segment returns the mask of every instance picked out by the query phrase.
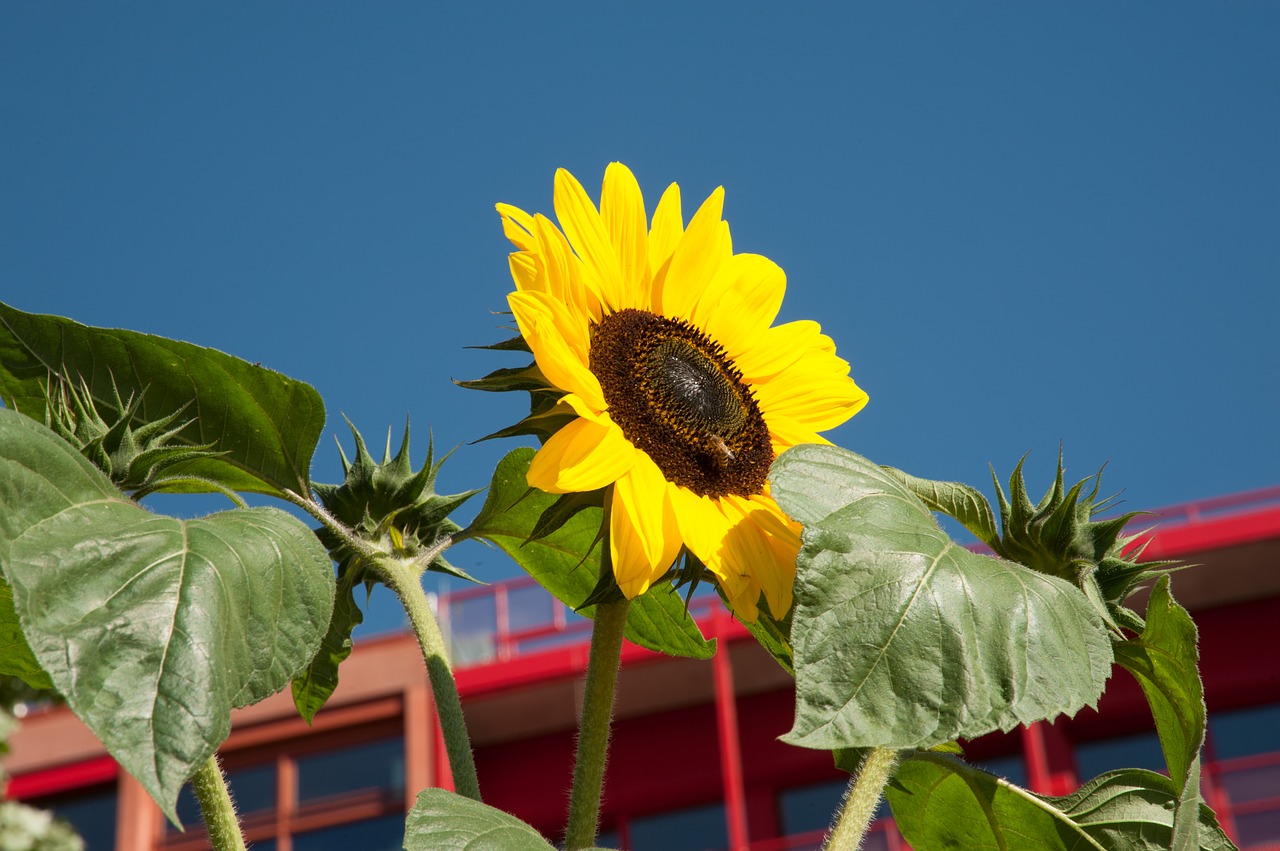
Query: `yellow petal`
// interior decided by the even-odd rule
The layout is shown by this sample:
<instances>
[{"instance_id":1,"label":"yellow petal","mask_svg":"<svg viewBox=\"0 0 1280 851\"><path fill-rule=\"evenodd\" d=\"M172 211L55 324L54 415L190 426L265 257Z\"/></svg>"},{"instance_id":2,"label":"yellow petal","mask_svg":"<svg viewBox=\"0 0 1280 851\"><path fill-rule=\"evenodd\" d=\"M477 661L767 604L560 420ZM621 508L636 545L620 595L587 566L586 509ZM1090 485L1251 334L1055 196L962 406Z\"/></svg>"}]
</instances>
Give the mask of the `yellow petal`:
<instances>
[{"instance_id":1,"label":"yellow petal","mask_svg":"<svg viewBox=\"0 0 1280 851\"><path fill-rule=\"evenodd\" d=\"M809 320L800 320L769 328L760 334L748 348L731 356L748 384L756 384L771 378L792 364L810 350L834 351L834 345L828 336L821 334L819 323Z\"/></svg>"},{"instance_id":2,"label":"yellow petal","mask_svg":"<svg viewBox=\"0 0 1280 851\"><path fill-rule=\"evenodd\" d=\"M660 302L662 315L679 318L687 317L698 302L722 261L721 245L724 235L721 218L724 192L722 187L716 189L697 211L675 249L660 282L655 278L655 301Z\"/></svg>"},{"instance_id":3,"label":"yellow petal","mask_svg":"<svg viewBox=\"0 0 1280 851\"><path fill-rule=\"evenodd\" d=\"M719 571L725 537L729 529L729 522L715 500L700 496L673 483L670 487L669 499L675 512L681 536L689 550L714 572Z\"/></svg>"},{"instance_id":4,"label":"yellow petal","mask_svg":"<svg viewBox=\"0 0 1280 851\"><path fill-rule=\"evenodd\" d=\"M638 453L616 426L607 426L585 419L576 419L553 434L538 451L531 462L527 475L529 485L550 493L584 492L607 486L626 474L635 463Z\"/></svg>"},{"instance_id":5,"label":"yellow petal","mask_svg":"<svg viewBox=\"0 0 1280 851\"><path fill-rule=\"evenodd\" d=\"M614 488L610 522L610 546L615 578L624 594L630 600L643 593L670 567L679 553L682 544L675 516L667 497L667 483L657 465L642 452L636 451L634 464L627 474L618 479Z\"/></svg>"},{"instance_id":6,"label":"yellow petal","mask_svg":"<svg viewBox=\"0 0 1280 851\"><path fill-rule=\"evenodd\" d=\"M735 359L744 352L750 352L773 322L781 306L786 286L786 275L779 266L766 258L752 254L731 255L719 268L690 315L691 320L724 347L730 358Z\"/></svg>"},{"instance_id":7,"label":"yellow petal","mask_svg":"<svg viewBox=\"0 0 1280 851\"><path fill-rule=\"evenodd\" d=\"M614 249L608 232L595 206L579 182L566 170L558 169L556 173L553 199L557 217L574 250L598 282L599 290L605 306L610 311L618 310L621 301L622 283L618 257Z\"/></svg>"},{"instance_id":8,"label":"yellow petal","mask_svg":"<svg viewBox=\"0 0 1280 851\"><path fill-rule=\"evenodd\" d=\"M618 260L622 286L620 307L647 309L650 303L649 296L650 281L649 264L648 228L643 197L639 186L633 174L625 165L615 162L606 167L601 196L601 216Z\"/></svg>"},{"instance_id":9,"label":"yellow petal","mask_svg":"<svg viewBox=\"0 0 1280 851\"><path fill-rule=\"evenodd\" d=\"M684 232L680 191L677 184L672 183L663 194L654 213L649 239L649 265L652 272L656 274L669 260Z\"/></svg>"},{"instance_id":10,"label":"yellow petal","mask_svg":"<svg viewBox=\"0 0 1280 851\"><path fill-rule=\"evenodd\" d=\"M848 375L848 364L834 355L812 349L770 380L752 384L762 411L772 430L774 417L784 417L814 431L824 431L845 422L867 403L867 395Z\"/></svg>"},{"instance_id":11,"label":"yellow petal","mask_svg":"<svg viewBox=\"0 0 1280 851\"><path fill-rule=\"evenodd\" d=\"M582 262L573 252L565 236L549 219L539 213L534 220L535 234L541 261L542 283L540 287L564 303L572 315L586 324L600 319L601 313L598 285L589 280Z\"/></svg>"},{"instance_id":12,"label":"yellow petal","mask_svg":"<svg viewBox=\"0 0 1280 851\"><path fill-rule=\"evenodd\" d=\"M509 266L513 279L518 290L528 290L537 288L539 267L534 254L527 252L511 252L509 256Z\"/></svg>"},{"instance_id":13,"label":"yellow petal","mask_svg":"<svg viewBox=\"0 0 1280 851\"><path fill-rule=\"evenodd\" d=\"M530 348L541 371L558 388L578 394L595 410L604 410L605 404L602 390L597 379L588 367L589 336L585 323L573 319L562 303L544 292L523 291L508 294L508 302L523 337Z\"/></svg>"},{"instance_id":14,"label":"yellow petal","mask_svg":"<svg viewBox=\"0 0 1280 851\"><path fill-rule=\"evenodd\" d=\"M726 560L728 569L749 572L762 590L774 616L780 618L790 609L795 575L795 560L799 550L799 537L791 533L785 521L762 504L731 495L722 500L727 514L733 524L726 539Z\"/></svg>"},{"instance_id":15,"label":"yellow petal","mask_svg":"<svg viewBox=\"0 0 1280 851\"><path fill-rule=\"evenodd\" d=\"M530 251L534 249L534 245L532 237L533 229L533 218L523 210L508 204L499 203L495 205L503 220L503 227L504 233L510 241L523 251Z\"/></svg>"}]
</instances>

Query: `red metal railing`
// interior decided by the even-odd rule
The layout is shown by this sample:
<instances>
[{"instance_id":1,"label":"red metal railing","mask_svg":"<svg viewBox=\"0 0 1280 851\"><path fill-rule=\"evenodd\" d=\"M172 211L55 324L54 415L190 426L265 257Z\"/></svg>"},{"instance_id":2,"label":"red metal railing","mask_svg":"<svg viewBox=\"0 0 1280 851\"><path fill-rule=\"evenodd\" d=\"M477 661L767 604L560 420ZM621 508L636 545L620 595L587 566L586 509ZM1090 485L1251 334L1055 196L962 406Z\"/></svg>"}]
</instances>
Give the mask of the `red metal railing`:
<instances>
[{"instance_id":1,"label":"red metal railing","mask_svg":"<svg viewBox=\"0 0 1280 851\"><path fill-rule=\"evenodd\" d=\"M442 594L439 601L442 624L451 643L456 664L461 667L505 661L539 651L587 640L591 622L575 614L540 588L531 577L522 577L486 586L480 586ZM1262 489L1206 499L1157 509L1135 519L1135 525L1158 523L1156 538L1162 532L1217 520L1228 515L1280 506L1280 485ZM700 593L690 601L690 614L701 624L719 603L714 593Z\"/></svg>"}]
</instances>

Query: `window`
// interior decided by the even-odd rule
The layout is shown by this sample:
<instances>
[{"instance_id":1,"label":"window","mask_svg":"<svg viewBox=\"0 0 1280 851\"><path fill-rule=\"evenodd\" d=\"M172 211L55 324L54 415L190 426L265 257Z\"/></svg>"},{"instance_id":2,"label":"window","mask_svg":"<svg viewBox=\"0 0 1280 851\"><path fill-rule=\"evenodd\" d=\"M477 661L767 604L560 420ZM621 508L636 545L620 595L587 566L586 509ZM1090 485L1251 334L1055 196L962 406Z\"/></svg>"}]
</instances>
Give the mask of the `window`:
<instances>
[{"instance_id":1,"label":"window","mask_svg":"<svg viewBox=\"0 0 1280 851\"><path fill-rule=\"evenodd\" d=\"M674 811L633 819L628 822L629 845L630 851L717 851L725 848L728 844L725 809L722 803Z\"/></svg>"},{"instance_id":2,"label":"window","mask_svg":"<svg viewBox=\"0 0 1280 851\"><path fill-rule=\"evenodd\" d=\"M274 809L276 804L276 780L277 766L274 762L226 771L227 783L238 812L243 819L258 813ZM202 814L189 782L181 789L176 808L181 823L188 828L202 824ZM178 832L178 828L170 823L166 829L171 832Z\"/></svg>"},{"instance_id":3,"label":"window","mask_svg":"<svg viewBox=\"0 0 1280 851\"><path fill-rule=\"evenodd\" d=\"M404 817L401 813L396 815L347 823L338 826L295 834L292 841L294 851L350 851L355 848L364 851L402 851L405 830ZM255 843L253 851L259 851L261 846Z\"/></svg>"},{"instance_id":4,"label":"window","mask_svg":"<svg viewBox=\"0 0 1280 851\"><path fill-rule=\"evenodd\" d=\"M1077 773L1082 784L1108 771L1124 768L1143 768L1160 772L1167 771L1157 733L1153 730L1132 735L1088 742L1078 745L1075 749Z\"/></svg>"},{"instance_id":5,"label":"window","mask_svg":"<svg viewBox=\"0 0 1280 851\"><path fill-rule=\"evenodd\" d=\"M298 740L274 743L268 751L258 753L259 762L246 762L254 754L242 753L228 756L227 784L238 805L245 837L256 851L274 851L278 840L287 834L292 838L293 851L349 851L354 848L376 851L400 848L404 832L405 769L403 743L400 738L377 738L352 744L351 731L346 729L336 740L330 736L331 747L297 752ZM188 784L177 801L179 816L188 829L184 834L170 824L158 848L168 851L192 851L207 848L198 804Z\"/></svg>"},{"instance_id":6,"label":"window","mask_svg":"<svg viewBox=\"0 0 1280 851\"><path fill-rule=\"evenodd\" d=\"M1280 703L1214 714L1209 719L1209 752L1214 759L1205 772L1220 796L1220 806L1228 811L1240 846L1246 848L1280 842L1280 728Z\"/></svg>"},{"instance_id":7,"label":"window","mask_svg":"<svg viewBox=\"0 0 1280 851\"><path fill-rule=\"evenodd\" d=\"M111 784L79 790L72 793L29 800L23 802L37 808L51 810L58 817L70 823L84 840L87 851L111 851L115 846L117 814L117 796L115 784Z\"/></svg>"},{"instance_id":8,"label":"window","mask_svg":"<svg viewBox=\"0 0 1280 851\"><path fill-rule=\"evenodd\" d=\"M403 745L400 739L388 739L381 741L318 753L297 758L297 800L300 805L337 795L378 790L389 796L402 796L405 788L405 771Z\"/></svg>"}]
</instances>

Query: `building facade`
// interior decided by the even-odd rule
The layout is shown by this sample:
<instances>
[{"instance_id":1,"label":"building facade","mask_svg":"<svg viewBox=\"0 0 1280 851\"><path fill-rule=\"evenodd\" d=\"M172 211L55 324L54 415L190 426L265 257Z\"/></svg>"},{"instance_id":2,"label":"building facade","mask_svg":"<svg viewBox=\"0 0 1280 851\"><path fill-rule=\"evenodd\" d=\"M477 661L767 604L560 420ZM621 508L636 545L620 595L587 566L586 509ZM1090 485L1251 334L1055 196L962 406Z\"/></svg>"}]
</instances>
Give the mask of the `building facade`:
<instances>
[{"instance_id":1,"label":"building facade","mask_svg":"<svg viewBox=\"0 0 1280 851\"><path fill-rule=\"evenodd\" d=\"M695 603L691 610L706 635L719 640L719 653L710 661L669 658L626 644L604 803L601 844L636 851L778 851L817 848L847 780L826 753L785 746L776 739L792 725L793 697L790 678L718 604ZM405 814L419 789L451 785L419 651L412 635L394 634L359 641L331 701L310 727L298 717L287 692L233 714L233 731L220 752L252 846L260 851L399 850ZM1203 772L1204 793L1230 835L1244 849L1280 849L1280 657L1275 636L1280 619L1280 492L1280 487L1165 510L1146 555L1199 565L1174 576L1173 593L1197 618L1209 721ZM454 594L439 600L457 662L457 677L486 802L523 818L553 840L564 827L576 719L587 656L588 627L526 579ZM194 800L186 793L178 804L187 831L168 825L147 795L65 708L28 713L3 762L12 777L5 795L51 809L77 826L91 850L186 851L207 847ZM1117 667L1098 710L966 743L966 757L1039 793L1060 794L1113 767L1163 767L1161 752L1141 690L1129 675ZM867 848L905 849L889 818L877 822Z\"/></svg>"}]
</instances>

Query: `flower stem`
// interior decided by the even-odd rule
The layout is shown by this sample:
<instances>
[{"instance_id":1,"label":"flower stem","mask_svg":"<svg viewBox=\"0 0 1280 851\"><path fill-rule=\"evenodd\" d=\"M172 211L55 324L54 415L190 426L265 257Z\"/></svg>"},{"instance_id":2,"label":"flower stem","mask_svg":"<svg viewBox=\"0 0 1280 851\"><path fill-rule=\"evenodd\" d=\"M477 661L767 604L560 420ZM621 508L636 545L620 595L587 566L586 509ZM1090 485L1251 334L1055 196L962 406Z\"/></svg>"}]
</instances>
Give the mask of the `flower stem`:
<instances>
[{"instance_id":1,"label":"flower stem","mask_svg":"<svg viewBox=\"0 0 1280 851\"><path fill-rule=\"evenodd\" d=\"M567 851L593 847L597 831L620 655L629 602L624 599L618 602L598 604L595 612L571 793L565 844Z\"/></svg>"},{"instance_id":2,"label":"flower stem","mask_svg":"<svg viewBox=\"0 0 1280 851\"><path fill-rule=\"evenodd\" d=\"M420 645L427 668L456 792L477 801L481 800L476 769L458 692L444 645L444 640L421 583L420 573L411 566L391 559L378 559L371 564L382 579L397 595L405 609Z\"/></svg>"},{"instance_id":3,"label":"flower stem","mask_svg":"<svg viewBox=\"0 0 1280 851\"><path fill-rule=\"evenodd\" d=\"M246 851L246 847L221 767L215 754L197 769L191 779L193 790L199 804L207 830L210 845L214 851Z\"/></svg>"},{"instance_id":4,"label":"flower stem","mask_svg":"<svg viewBox=\"0 0 1280 851\"><path fill-rule=\"evenodd\" d=\"M840 814L823 847L824 851L857 851L869 827L885 787L895 772L899 757L899 751L883 748L872 748L852 780Z\"/></svg>"}]
</instances>

